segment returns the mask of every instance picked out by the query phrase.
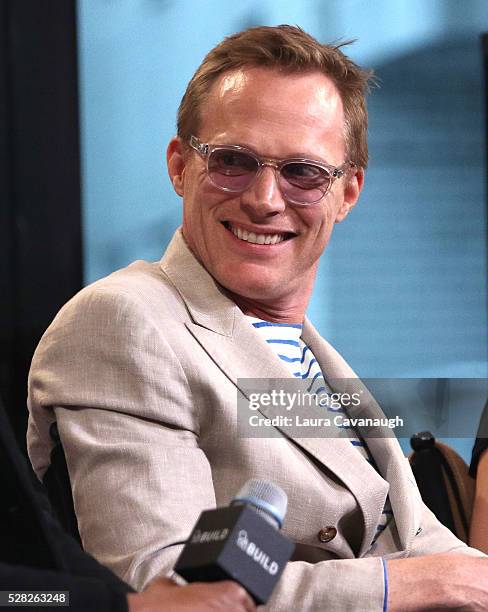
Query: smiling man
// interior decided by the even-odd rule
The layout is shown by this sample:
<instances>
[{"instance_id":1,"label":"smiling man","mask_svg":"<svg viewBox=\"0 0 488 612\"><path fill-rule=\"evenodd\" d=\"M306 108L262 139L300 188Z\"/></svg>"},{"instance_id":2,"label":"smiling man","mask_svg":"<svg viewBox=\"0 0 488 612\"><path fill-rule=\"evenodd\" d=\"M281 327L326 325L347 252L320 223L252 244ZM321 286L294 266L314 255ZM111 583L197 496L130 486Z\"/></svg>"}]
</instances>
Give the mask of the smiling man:
<instances>
[{"instance_id":1,"label":"smiling man","mask_svg":"<svg viewBox=\"0 0 488 612\"><path fill-rule=\"evenodd\" d=\"M289 507L283 530L296 544L295 558L288 565L267 609L275 611L362 610L420 610L465 605L467 610L487 608L488 560L456 539L422 504L411 470L394 438L364 438L358 429L337 430L337 436L303 438L285 424L276 426L271 437L243 437L237 428L237 397L249 397L243 379L311 379L310 389L332 396L337 380L354 378L355 374L305 317L320 257L328 243L335 223L342 222L359 198L367 162L365 97L370 74L357 66L336 46L322 45L297 27L254 28L227 38L208 54L189 84L179 110L178 135L167 147L168 171L175 190L183 199L183 223L159 263L137 262L84 289L62 309L40 343L33 362L30 380L30 457L41 479L50 463L50 427L55 420L67 458L80 532L86 549L139 590L158 574L169 573L201 511L226 503L251 476L272 480L288 493Z\"/></svg>"},{"instance_id":2,"label":"smiling man","mask_svg":"<svg viewBox=\"0 0 488 612\"><path fill-rule=\"evenodd\" d=\"M195 125L195 118L191 117L192 128L198 135L173 139L168 148L169 171L176 191L184 198L183 235L193 254L218 283L227 289L243 312L274 319L279 322L302 322L313 286L319 258L328 243L334 224L342 220L357 200L363 181L363 169L346 160L343 104L339 93L331 78L316 71L291 72L284 67L279 69L261 66L230 69L215 80L199 111L204 120ZM180 120L181 130L187 133L184 114ZM337 183L335 173L343 179Z\"/></svg>"}]
</instances>

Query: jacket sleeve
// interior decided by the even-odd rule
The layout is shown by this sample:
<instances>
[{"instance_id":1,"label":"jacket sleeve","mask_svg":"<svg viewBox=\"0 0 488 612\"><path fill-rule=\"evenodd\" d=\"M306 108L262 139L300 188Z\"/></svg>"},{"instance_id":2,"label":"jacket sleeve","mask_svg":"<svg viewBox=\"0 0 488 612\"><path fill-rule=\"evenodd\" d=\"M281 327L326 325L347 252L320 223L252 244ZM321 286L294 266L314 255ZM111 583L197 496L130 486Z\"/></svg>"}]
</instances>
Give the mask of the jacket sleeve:
<instances>
[{"instance_id":1,"label":"jacket sleeve","mask_svg":"<svg viewBox=\"0 0 488 612\"><path fill-rule=\"evenodd\" d=\"M198 406L194 406L191 392L184 372L162 333L149 321L140 319L137 298L94 290L80 295L76 302L67 305L44 336L34 358L31 370L29 400L31 413L28 438L30 458L40 478L48 463L49 422L56 418L60 437L65 451L80 534L85 550L138 590L144 588L156 575L170 572L181 549L180 543L187 539L201 511L215 507L215 497L210 466L205 454L198 446Z\"/></svg>"},{"instance_id":2,"label":"jacket sleeve","mask_svg":"<svg viewBox=\"0 0 488 612\"><path fill-rule=\"evenodd\" d=\"M127 593L133 589L117 578L114 574L83 552L77 542L62 530L59 524L50 513L51 509L44 490L28 465L26 459L18 449L7 418L0 405L0 477L2 496L0 511L0 590L10 592L32 590L69 592L69 609L79 612L90 610L104 612L127 612Z\"/></svg>"},{"instance_id":3,"label":"jacket sleeve","mask_svg":"<svg viewBox=\"0 0 488 612\"><path fill-rule=\"evenodd\" d=\"M423 502L419 498L420 525L409 549L380 556L343 560L328 560L313 564L301 562L293 562L288 564L265 609L271 612L290 610L289 603L293 600L302 612L328 609L346 611L364 610L381 612L386 609L388 583L387 560L427 555L444 552L460 553L475 557L485 556L482 552L467 546L441 524ZM378 541L380 549L382 541Z\"/></svg>"},{"instance_id":4,"label":"jacket sleeve","mask_svg":"<svg viewBox=\"0 0 488 612\"><path fill-rule=\"evenodd\" d=\"M93 612L127 612L128 608L126 593L119 589L115 589L99 578L73 575L69 573L0 563L0 590L10 592L31 590L48 591L67 591L69 595L69 610L73 612L85 612L89 610Z\"/></svg>"}]
</instances>

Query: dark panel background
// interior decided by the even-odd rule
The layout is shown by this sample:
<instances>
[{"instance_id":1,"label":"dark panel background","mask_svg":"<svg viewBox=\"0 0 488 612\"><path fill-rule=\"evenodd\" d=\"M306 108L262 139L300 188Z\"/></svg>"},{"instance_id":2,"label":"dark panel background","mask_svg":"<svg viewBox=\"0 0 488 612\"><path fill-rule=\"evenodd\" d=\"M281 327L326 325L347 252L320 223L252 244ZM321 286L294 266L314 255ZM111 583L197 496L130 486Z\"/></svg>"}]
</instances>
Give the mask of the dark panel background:
<instances>
[{"instance_id":1,"label":"dark panel background","mask_svg":"<svg viewBox=\"0 0 488 612\"><path fill-rule=\"evenodd\" d=\"M0 393L4 399L19 440L23 446L27 414L26 407L27 375L32 354L40 337L61 305L82 286L80 207L79 135L77 78L76 0L1 0L0 5L0 327Z\"/></svg>"}]
</instances>

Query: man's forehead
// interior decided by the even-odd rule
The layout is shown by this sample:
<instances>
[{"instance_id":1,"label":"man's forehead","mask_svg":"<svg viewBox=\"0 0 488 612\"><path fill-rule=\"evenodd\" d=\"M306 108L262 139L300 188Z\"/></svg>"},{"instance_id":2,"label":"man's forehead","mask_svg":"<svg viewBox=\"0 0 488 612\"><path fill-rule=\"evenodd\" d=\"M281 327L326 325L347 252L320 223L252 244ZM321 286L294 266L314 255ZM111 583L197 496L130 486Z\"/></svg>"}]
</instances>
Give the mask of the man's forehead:
<instances>
[{"instance_id":1,"label":"man's forehead","mask_svg":"<svg viewBox=\"0 0 488 612\"><path fill-rule=\"evenodd\" d=\"M336 118L343 113L341 96L331 78L319 71L293 72L277 68L263 67L243 67L223 73L210 88L206 106L208 110L217 105L226 108L246 104L253 104L258 107L270 107L277 112L281 110L295 110L323 117L324 115Z\"/></svg>"},{"instance_id":2,"label":"man's forehead","mask_svg":"<svg viewBox=\"0 0 488 612\"><path fill-rule=\"evenodd\" d=\"M217 81L215 89L217 90L219 96L223 96L229 93L242 89L247 83L249 79L249 73L244 69L237 69L223 74L219 80Z\"/></svg>"},{"instance_id":3,"label":"man's forehead","mask_svg":"<svg viewBox=\"0 0 488 612\"><path fill-rule=\"evenodd\" d=\"M210 89L210 94L228 99L246 89L248 85L252 85L249 93L259 95L261 89L265 88L272 80L274 86L279 80L281 88L292 87L296 84L301 88L313 90L320 102L327 105L340 103L340 95L332 79L325 74L317 70L299 71L293 71L272 67L249 66L233 69L223 73L216 81Z\"/></svg>"},{"instance_id":4,"label":"man's forehead","mask_svg":"<svg viewBox=\"0 0 488 612\"><path fill-rule=\"evenodd\" d=\"M224 139L237 128L240 134L248 129L252 132L259 122L264 130L281 125L285 131L295 129L298 140L299 133L309 135L302 129L311 129L316 133L327 131L327 137L330 141L329 131L338 132L337 137L343 140L343 110L341 97L333 81L324 74L318 71L294 72L277 68L261 67L245 67L224 72L212 86L203 109L204 126L209 129L208 138L221 133Z\"/></svg>"}]
</instances>

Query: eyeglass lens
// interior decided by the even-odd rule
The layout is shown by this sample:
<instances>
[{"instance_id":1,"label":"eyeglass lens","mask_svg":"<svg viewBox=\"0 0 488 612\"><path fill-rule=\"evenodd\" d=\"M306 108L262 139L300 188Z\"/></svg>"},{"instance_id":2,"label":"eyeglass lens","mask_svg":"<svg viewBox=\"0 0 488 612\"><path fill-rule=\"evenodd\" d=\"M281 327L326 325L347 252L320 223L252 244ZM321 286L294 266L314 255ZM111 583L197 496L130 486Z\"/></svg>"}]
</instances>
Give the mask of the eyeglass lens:
<instances>
[{"instance_id":1,"label":"eyeglass lens","mask_svg":"<svg viewBox=\"0 0 488 612\"><path fill-rule=\"evenodd\" d=\"M293 202L305 204L316 202L321 199L331 184L331 175L327 170L308 162L291 161L280 168L279 179L279 185L283 196ZM219 149L212 151L208 159L208 169L209 177L216 186L231 191L240 192L246 190L251 184L259 169L259 162L251 155L245 152L228 149Z\"/></svg>"}]
</instances>

